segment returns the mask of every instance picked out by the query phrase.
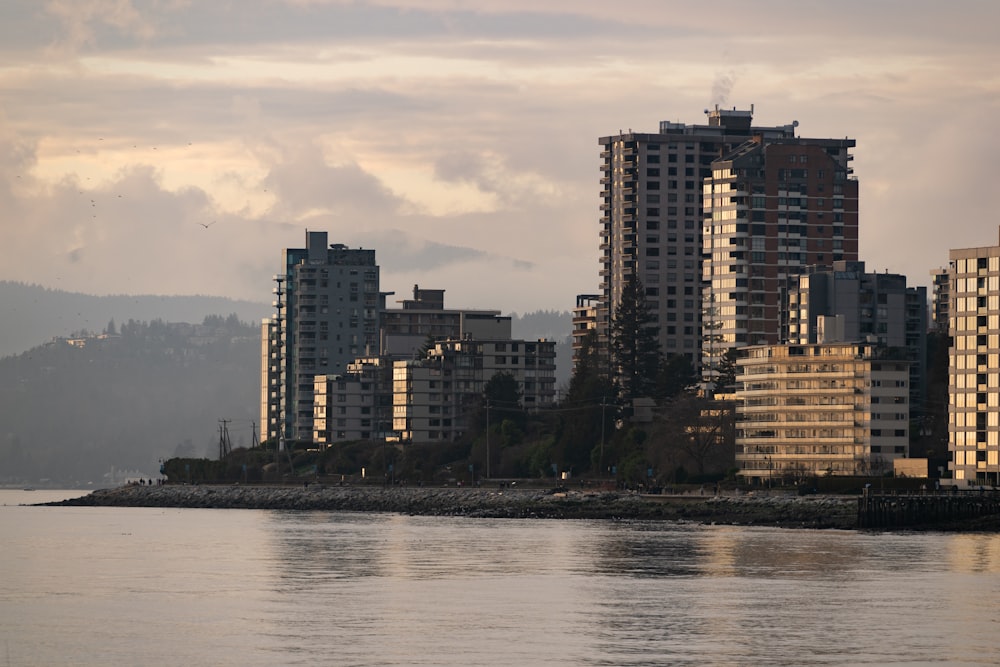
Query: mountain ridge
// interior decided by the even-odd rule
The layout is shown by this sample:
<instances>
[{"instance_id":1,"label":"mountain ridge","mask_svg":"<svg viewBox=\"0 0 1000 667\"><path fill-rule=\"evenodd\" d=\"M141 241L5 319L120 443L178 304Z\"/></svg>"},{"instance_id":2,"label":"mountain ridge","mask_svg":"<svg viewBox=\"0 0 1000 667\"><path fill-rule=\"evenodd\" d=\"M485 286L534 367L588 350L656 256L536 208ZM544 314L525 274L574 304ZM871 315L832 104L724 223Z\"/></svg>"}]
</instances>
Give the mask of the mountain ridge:
<instances>
[{"instance_id":1,"label":"mountain ridge","mask_svg":"<svg viewBox=\"0 0 1000 667\"><path fill-rule=\"evenodd\" d=\"M0 279L0 311L5 315L0 338L0 358L20 354L56 338L67 337L80 332L100 333L111 322L162 320L172 322L201 323L206 316L235 314L243 322L258 322L272 313L271 304L204 295L94 295L44 287L39 285Z\"/></svg>"}]
</instances>

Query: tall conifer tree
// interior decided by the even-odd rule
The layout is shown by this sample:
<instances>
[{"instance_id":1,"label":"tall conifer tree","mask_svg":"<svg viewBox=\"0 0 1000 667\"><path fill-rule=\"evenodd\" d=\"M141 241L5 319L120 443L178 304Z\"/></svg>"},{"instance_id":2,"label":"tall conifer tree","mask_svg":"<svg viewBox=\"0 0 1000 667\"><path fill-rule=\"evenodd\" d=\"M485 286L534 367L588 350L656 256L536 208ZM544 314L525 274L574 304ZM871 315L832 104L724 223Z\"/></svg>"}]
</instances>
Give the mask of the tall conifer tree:
<instances>
[{"instance_id":1,"label":"tall conifer tree","mask_svg":"<svg viewBox=\"0 0 1000 667\"><path fill-rule=\"evenodd\" d=\"M611 351L612 365L623 401L628 402L637 397L654 397L657 392L657 380L661 363L661 357L656 319L649 309L641 280L634 275L629 275L620 302L616 308L611 325Z\"/></svg>"}]
</instances>

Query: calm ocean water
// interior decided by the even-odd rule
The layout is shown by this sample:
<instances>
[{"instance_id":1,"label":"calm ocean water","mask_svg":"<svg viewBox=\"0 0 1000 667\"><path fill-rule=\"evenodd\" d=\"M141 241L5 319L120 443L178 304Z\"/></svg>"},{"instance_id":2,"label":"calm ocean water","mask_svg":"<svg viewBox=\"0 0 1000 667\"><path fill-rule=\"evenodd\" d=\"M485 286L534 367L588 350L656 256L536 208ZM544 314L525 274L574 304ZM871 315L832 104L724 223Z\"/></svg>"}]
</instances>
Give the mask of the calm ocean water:
<instances>
[{"instance_id":1,"label":"calm ocean water","mask_svg":"<svg viewBox=\"0 0 1000 667\"><path fill-rule=\"evenodd\" d=\"M31 507L18 506L82 493L0 491L0 665L715 665L993 665L1000 653L1000 536L927 534L875 535L850 532L637 523L412 517L382 514L216 510Z\"/></svg>"}]
</instances>

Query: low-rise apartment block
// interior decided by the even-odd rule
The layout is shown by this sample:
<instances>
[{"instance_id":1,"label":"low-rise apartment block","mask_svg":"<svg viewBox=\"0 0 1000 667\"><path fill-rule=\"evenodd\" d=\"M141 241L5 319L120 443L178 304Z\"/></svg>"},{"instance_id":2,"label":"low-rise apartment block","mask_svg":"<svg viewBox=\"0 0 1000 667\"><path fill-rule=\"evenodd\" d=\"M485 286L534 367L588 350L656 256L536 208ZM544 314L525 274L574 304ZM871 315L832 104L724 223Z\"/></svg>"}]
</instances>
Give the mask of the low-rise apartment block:
<instances>
[{"instance_id":1,"label":"low-rise apartment block","mask_svg":"<svg viewBox=\"0 0 1000 667\"><path fill-rule=\"evenodd\" d=\"M358 358L349 365L346 373L341 375L318 375L314 377L313 444L318 447L326 447L339 442L362 440L380 440L386 438L391 426L391 367L380 357Z\"/></svg>"},{"instance_id":2,"label":"low-rise apartment block","mask_svg":"<svg viewBox=\"0 0 1000 667\"><path fill-rule=\"evenodd\" d=\"M523 407L529 411L551 406L555 398L555 343L551 341L505 340L455 340L438 342L425 359L396 361L393 366L393 429L399 439L405 442L445 442L454 440L461 436L467 426L467 416L481 398L487 382L497 373L507 373L517 381Z\"/></svg>"},{"instance_id":3,"label":"low-rise apartment block","mask_svg":"<svg viewBox=\"0 0 1000 667\"><path fill-rule=\"evenodd\" d=\"M889 358L873 343L839 343L807 345L760 345L741 349L738 361L736 460L741 476L754 483L809 476L882 474L893 469L893 459L907 456L909 420L909 361Z\"/></svg>"},{"instance_id":4,"label":"low-rise apartment block","mask_svg":"<svg viewBox=\"0 0 1000 667\"><path fill-rule=\"evenodd\" d=\"M448 340L468 338L491 338L510 337L512 317L501 315L499 310L445 309L444 304L444 289L427 289L414 285L412 299L399 300L400 308L384 309L381 314L380 335L380 355L397 359L411 358L427 344L428 340Z\"/></svg>"}]
</instances>

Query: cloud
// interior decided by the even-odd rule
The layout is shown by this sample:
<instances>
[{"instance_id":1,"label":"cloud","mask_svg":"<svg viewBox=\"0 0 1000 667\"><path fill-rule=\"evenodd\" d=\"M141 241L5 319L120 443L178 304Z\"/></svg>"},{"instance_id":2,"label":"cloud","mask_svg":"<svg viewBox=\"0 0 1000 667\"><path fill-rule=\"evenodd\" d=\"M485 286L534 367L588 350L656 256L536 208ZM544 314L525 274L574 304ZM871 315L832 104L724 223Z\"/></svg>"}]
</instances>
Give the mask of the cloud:
<instances>
[{"instance_id":1,"label":"cloud","mask_svg":"<svg viewBox=\"0 0 1000 667\"><path fill-rule=\"evenodd\" d=\"M758 125L800 122L799 136L857 138L854 167L861 183L862 259L926 283L928 269L946 262L947 245L993 243L986 191L998 140L988 130L1000 104L1000 88L991 69L1000 53L993 31L1000 7L987 3L810 2L807 11L789 12L782 2L757 5L721 0L711 13L638 0L629 11L594 0L554 5L520 0L485 0L474 5L447 0L181 2L164 0L58 0L42 5L28 0L0 4L0 263L9 278L59 287L67 280L88 292L208 293L267 300L283 247L299 247L304 229L327 229L333 241L376 248L386 290L406 290L414 282L440 288L465 305L522 311L572 307L574 294L594 292L600 281L599 138L623 128L655 132L661 119L701 124L706 100L754 110ZM915 239L902 254L897 239Z\"/></svg>"},{"instance_id":2,"label":"cloud","mask_svg":"<svg viewBox=\"0 0 1000 667\"><path fill-rule=\"evenodd\" d=\"M61 25L63 37L58 41L50 46L56 50L65 50L74 51L83 47L96 47L99 40L105 43L111 40L112 36L124 36L137 41L149 40L156 32L152 23L146 19L130 0L47 0L44 6L45 12L56 19Z\"/></svg>"},{"instance_id":3,"label":"cloud","mask_svg":"<svg viewBox=\"0 0 1000 667\"><path fill-rule=\"evenodd\" d=\"M273 190L276 200L272 210L273 215L286 220L293 221L322 214L330 216L333 220L356 221L359 225L374 217L392 216L406 203L391 192L374 177L354 163L331 165L327 163L320 146L313 143L303 142L276 148L274 155L265 155L262 160L269 172L262 181L263 185Z\"/></svg>"}]
</instances>

